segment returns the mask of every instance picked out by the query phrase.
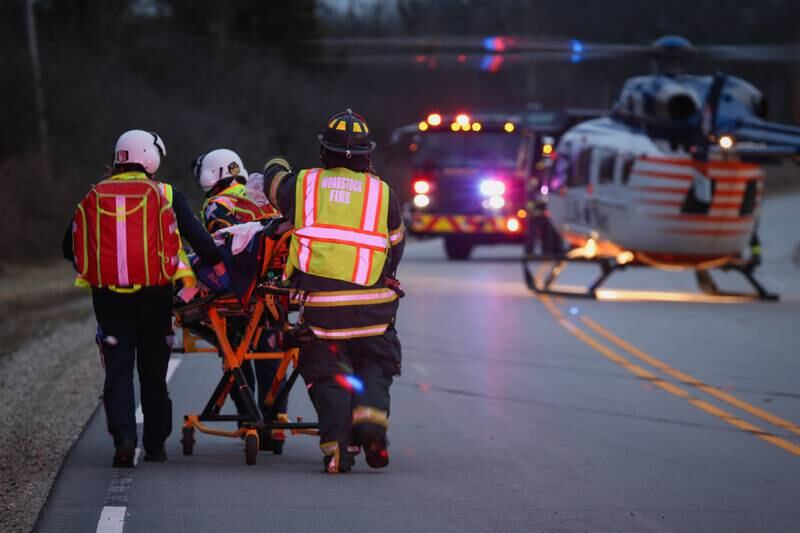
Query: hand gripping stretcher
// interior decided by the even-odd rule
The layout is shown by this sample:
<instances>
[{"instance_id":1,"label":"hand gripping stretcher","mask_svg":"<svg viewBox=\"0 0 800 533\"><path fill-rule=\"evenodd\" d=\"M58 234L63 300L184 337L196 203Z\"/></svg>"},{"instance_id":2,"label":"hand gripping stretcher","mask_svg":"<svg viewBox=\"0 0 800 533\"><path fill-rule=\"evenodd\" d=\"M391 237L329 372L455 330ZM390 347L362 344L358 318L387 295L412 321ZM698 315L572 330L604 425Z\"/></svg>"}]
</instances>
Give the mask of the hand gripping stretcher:
<instances>
[{"instance_id":1,"label":"hand gripping stretcher","mask_svg":"<svg viewBox=\"0 0 800 533\"><path fill-rule=\"evenodd\" d=\"M183 346L173 351L180 353L220 352L223 360L223 374L201 414L185 414L181 440L184 455L192 455L195 442L195 430L212 435L244 439L246 464L253 466L259 449L270 449L280 455L287 430L292 435L304 434L318 435L317 422L303 422L300 417L294 423L285 415L278 413L278 407L289 393L298 376L298 348L288 346L294 325L289 321L289 313L299 307L296 291L278 286L288 253L287 242L293 232L287 231L279 236L264 236L259 255L260 265L259 274L245 298L232 294L211 294L174 307L176 326L183 329ZM263 399L265 416L254 398L241 367L245 360L280 360L279 366L267 395ZM237 414L220 414L226 399L234 388L239 389L246 412ZM236 422L239 427L233 432L208 427L207 422ZM256 347L266 345L259 342L263 335L272 335L274 351L259 351ZM243 331L233 336L229 318L246 324ZM197 340L205 341L214 347L198 346ZM293 369L287 381L283 385L290 363Z\"/></svg>"}]
</instances>

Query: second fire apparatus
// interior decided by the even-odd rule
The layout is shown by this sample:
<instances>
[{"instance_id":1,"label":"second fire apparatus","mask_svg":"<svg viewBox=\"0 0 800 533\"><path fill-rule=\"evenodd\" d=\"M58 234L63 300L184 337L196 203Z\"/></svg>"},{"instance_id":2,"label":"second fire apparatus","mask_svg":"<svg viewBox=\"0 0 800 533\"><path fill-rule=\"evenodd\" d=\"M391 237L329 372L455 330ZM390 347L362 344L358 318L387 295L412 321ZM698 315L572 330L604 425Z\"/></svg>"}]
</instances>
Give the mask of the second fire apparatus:
<instances>
[{"instance_id":1,"label":"second fire apparatus","mask_svg":"<svg viewBox=\"0 0 800 533\"><path fill-rule=\"evenodd\" d=\"M411 154L411 199L406 208L406 226L411 234L420 237L442 236L447 258L467 260L476 244L525 243L530 240L528 222L530 190L538 190L539 174L544 170L543 160L548 159L553 150L554 134L564 130L562 113L535 110L517 113L494 113L445 115L434 112L418 123L395 130L392 136L393 143L403 145Z\"/></svg>"}]
</instances>

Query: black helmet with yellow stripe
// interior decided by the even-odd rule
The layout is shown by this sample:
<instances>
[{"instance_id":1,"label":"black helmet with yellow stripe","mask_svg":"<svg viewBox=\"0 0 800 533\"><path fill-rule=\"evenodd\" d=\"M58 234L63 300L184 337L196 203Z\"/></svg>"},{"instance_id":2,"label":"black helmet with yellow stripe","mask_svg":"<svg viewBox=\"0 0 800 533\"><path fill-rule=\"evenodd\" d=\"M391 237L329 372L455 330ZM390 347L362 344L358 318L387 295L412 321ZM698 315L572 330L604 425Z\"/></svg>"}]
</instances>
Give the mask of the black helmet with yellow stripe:
<instances>
[{"instance_id":1,"label":"black helmet with yellow stripe","mask_svg":"<svg viewBox=\"0 0 800 533\"><path fill-rule=\"evenodd\" d=\"M324 133L318 135L318 139L324 148L333 152L344 154L348 159L353 155L363 155L371 153L376 148L376 143L371 138L369 129L363 117L349 109L337 114L329 119Z\"/></svg>"}]
</instances>

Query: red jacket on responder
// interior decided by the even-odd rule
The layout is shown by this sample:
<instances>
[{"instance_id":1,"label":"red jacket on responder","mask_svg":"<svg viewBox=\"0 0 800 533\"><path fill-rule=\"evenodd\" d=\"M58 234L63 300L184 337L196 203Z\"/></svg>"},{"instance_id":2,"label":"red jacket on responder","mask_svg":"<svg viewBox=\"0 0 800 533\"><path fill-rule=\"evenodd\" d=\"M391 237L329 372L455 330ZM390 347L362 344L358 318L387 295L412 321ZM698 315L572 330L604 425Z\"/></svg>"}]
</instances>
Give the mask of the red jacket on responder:
<instances>
[{"instance_id":1,"label":"red jacket on responder","mask_svg":"<svg viewBox=\"0 0 800 533\"><path fill-rule=\"evenodd\" d=\"M394 278L404 248L404 234L400 204L390 187L371 172L359 172L343 168L311 169L293 173L286 162L278 159L267 163L264 174L264 188L270 203L277 206L285 217L294 222L295 231L286 272L292 285L307 292L303 318L319 338L334 340L381 335L393 324L398 304L398 294L387 285L387 278Z\"/></svg>"}]
</instances>

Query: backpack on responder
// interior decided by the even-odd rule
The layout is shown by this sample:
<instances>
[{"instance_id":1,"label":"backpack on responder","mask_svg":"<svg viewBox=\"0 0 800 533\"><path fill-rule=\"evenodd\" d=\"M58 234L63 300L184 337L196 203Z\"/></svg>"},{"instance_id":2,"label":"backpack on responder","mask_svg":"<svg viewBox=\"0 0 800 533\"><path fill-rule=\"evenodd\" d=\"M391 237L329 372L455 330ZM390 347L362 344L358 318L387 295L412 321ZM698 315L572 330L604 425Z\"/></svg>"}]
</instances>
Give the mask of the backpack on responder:
<instances>
[{"instance_id":1,"label":"backpack on responder","mask_svg":"<svg viewBox=\"0 0 800 533\"><path fill-rule=\"evenodd\" d=\"M170 282L177 269L180 244L175 215L169 203L160 191L157 183L147 179L113 177L94 185L78 206L73 219L72 231L75 268L81 278L94 287L139 287L165 285Z\"/></svg>"}]
</instances>

